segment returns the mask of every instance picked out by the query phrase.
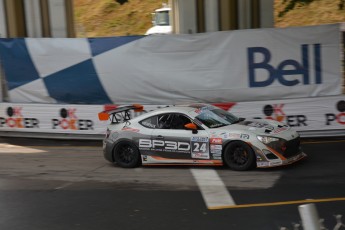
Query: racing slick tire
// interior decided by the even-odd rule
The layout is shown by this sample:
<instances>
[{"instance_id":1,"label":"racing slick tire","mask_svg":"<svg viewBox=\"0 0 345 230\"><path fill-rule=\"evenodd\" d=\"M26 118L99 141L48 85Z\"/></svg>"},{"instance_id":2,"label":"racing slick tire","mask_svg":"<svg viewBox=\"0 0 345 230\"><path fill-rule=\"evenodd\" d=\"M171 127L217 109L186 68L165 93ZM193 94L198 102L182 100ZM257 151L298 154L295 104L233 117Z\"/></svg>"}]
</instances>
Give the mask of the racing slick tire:
<instances>
[{"instance_id":1,"label":"racing slick tire","mask_svg":"<svg viewBox=\"0 0 345 230\"><path fill-rule=\"evenodd\" d=\"M227 167L228 166L231 169L239 171L243 171L251 169L255 167L256 165L256 159L255 154L251 147L247 144L241 141L233 141L228 144L225 149L223 153L223 161Z\"/></svg>"},{"instance_id":2,"label":"racing slick tire","mask_svg":"<svg viewBox=\"0 0 345 230\"><path fill-rule=\"evenodd\" d=\"M114 161L120 166L124 168L133 168L139 166L141 163L141 156L139 151L135 144L129 141L122 141L116 145L113 152L114 156Z\"/></svg>"}]
</instances>

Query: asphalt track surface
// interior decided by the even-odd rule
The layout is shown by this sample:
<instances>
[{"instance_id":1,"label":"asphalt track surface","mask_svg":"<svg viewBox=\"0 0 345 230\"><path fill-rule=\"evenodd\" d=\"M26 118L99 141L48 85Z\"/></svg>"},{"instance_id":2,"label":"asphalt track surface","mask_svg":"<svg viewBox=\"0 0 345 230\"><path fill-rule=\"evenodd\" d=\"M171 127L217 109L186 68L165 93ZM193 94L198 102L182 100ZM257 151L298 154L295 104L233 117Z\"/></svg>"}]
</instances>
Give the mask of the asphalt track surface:
<instances>
[{"instance_id":1,"label":"asphalt track surface","mask_svg":"<svg viewBox=\"0 0 345 230\"><path fill-rule=\"evenodd\" d=\"M25 229L30 230L51 229L122 229L175 229L228 229L261 230L286 228L293 229L292 223L300 223L298 205L315 202L320 218L325 219L324 225L332 230L336 223L334 215L339 214L345 215L345 138L336 138L303 140L302 148L308 155L308 159L293 165L271 169L258 169L247 172L235 172L222 167L144 167L133 169L123 169L109 163L103 159L100 141L77 141L10 138L0 138L0 229L8 230ZM203 190L197 175L213 175L206 182L206 188L218 188L225 193L216 197L218 204L210 203L205 196L212 196ZM231 197L233 203L222 202ZM345 216L341 220L345 223Z\"/></svg>"}]
</instances>

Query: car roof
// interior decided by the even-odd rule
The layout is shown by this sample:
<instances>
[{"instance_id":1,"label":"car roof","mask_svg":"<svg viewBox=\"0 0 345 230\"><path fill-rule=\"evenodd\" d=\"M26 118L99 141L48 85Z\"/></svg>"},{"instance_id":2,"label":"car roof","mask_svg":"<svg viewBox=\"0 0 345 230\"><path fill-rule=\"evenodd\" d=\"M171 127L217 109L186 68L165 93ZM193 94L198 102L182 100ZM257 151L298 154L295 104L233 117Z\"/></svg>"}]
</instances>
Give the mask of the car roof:
<instances>
[{"instance_id":1,"label":"car roof","mask_svg":"<svg viewBox=\"0 0 345 230\"><path fill-rule=\"evenodd\" d=\"M187 114L192 111L195 111L195 109L202 108L202 107L211 106L207 104L189 104L187 105L175 105L167 107L157 109L149 112L137 117L132 119L132 120L136 120L138 119L140 120L163 113L182 113Z\"/></svg>"},{"instance_id":2,"label":"car roof","mask_svg":"<svg viewBox=\"0 0 345 230\"><path fill-rule=\"evenodd\" d=\"M171 106L157 109L157 110L152 111L152 113L158 113L156 114L164 112L170 113L174 113L178 112L187 113L191 111L196 110L194 108L190 107L187 105L178 105L176 106Z\"/></svg>"}]
</instances>

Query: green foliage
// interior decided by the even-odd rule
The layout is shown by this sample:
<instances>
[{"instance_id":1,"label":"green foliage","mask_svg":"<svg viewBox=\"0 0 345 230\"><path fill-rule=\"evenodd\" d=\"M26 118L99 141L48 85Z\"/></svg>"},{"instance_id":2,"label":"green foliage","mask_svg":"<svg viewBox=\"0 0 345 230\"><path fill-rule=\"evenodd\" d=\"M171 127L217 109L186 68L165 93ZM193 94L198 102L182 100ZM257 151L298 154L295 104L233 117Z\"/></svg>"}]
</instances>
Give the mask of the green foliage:
<instances>
[{"instance_id":1,"label":"green foliage","mask_svg":"<svg viewBox=\"0 0 345 230\"><path fill-rule=\"evenodd\" d=\"M338 5L339 10L343 10L345 6L345 0L340 0L339 4Z\"/></svg>"},{"instance_id":2,"label":"green foliage","mask_svg":"<svg viewBox=\"0 0 345 230\"><path fill-rule=\"evenodd\" d=\"M115 1L110 0L104 5L103 9L103 13L108 14L113 12L119 5L120 4L115 2Z\"/></svg>"},{"instance_id":3,"label":"green foliage","mask_svg":"<svg viewBox=\"0 0 345 230\"><path fill-rule=\"evenodd\" d=\"M128 2L128 0L114 0L117 2L122 5Z\"/></svg>"},{"instance_id":4,"label":"green foliage","mask_svg":"<svg viewBox=\"0 0 345 230\"><path fill-rule=\"evenodd\" d=\"M305 5L309 4L315 0L282 0L283 4L287 4L286 5L284 9L278 13L278 17L282 17L287 13L295 8L297 4L301 5ZM345 0L339 0L338 7L339 10L343 10L345 6Z\"/></svg>"},{"instance_id":5,"label":"green foliage","mask_svg":"<svg viewBox=\"0 0 345 230\"><path fill-rule=\"evenodd\" d=\"M285 14L294 9L297 4L305 5L309 4L315 0L283 0L283 4L287 4L286 5L283 11L279 12L278 17L283 17Z\"/></svg>"}]
</instances>

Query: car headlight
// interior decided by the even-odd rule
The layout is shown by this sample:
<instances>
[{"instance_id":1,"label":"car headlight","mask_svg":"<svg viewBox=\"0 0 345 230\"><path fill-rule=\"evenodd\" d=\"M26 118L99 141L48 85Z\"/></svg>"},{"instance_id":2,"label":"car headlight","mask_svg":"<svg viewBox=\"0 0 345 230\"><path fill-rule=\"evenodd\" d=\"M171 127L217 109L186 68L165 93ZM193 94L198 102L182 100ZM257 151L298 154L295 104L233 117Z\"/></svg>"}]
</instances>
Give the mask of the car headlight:
<instances>
[{"instance_id":1,"label":"car headlight","mask_svg":"<svg viewBox=\"0 0 345 230\"><path fill-rule=\"evenodd\" d=\"M263 143L266 144L268 144L275 141L278 141L279 139L274 137L264 136L257 136L257 139Z\"/></svg>"}]
</instances>

